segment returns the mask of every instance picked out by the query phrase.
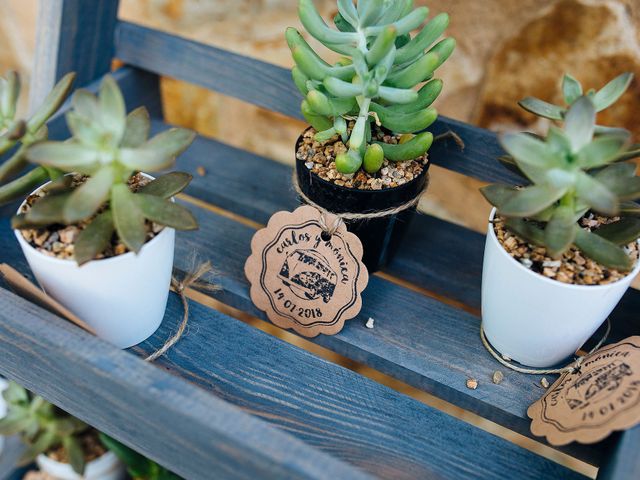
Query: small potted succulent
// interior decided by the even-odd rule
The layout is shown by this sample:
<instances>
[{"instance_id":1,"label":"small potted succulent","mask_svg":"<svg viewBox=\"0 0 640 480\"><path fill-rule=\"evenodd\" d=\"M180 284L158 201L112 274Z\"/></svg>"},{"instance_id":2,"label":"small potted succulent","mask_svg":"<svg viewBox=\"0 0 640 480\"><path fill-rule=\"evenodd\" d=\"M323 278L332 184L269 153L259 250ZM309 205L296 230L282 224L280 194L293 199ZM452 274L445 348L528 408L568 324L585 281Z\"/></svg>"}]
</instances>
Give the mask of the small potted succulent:
<instances>
[{"instance_id":1,"label":"small potted succulent","mask_svg":"<svg viewBox=\"0 0 640 480\"><path fill-rule=\"evenodd\" d=\"M311 0L299 0L299 16L307 32L329 49L343 56L333 66L320 58L295 28L288 28L285 35L295 63L292 73L294 82L304 97L301 107L302 113L311 126L301 135L296 144L297 182L303 194L314 203L331 212L360 214L397 208L414 200L425 188L429 163L426 153L433 141L432 133L422 131L436 120L437 112L431 105L442 89L442 80L433 79L434 71L449 57L456 45L452 38L445 38L432 46L448 26L448 15L440 14L431 19L414 37L409 33L422 26L428 15L427 7L413 8L413 1L369 0L341 0L337 2L338 12L334 19L335 29L325 24ZM379 218L348 220L347 227L361 239L364 249L364 262L370 271L375 271L389 260L415 210L414 206L401 212Z\"/></svg>"},{"instance_id":2,"label":"small potted succulent","mask_svg":"<svg viewBox=\"0 0 640 480\"><path fill-rule=\"evenodd\" d=\"M51 173L55 176L55 172L50 172L47 168L39 166L24 172L29 166L26 155L29 146L39 141L46 140L48 133L46 123L59 109L70 93L75 76L75 72L66 75L58 82L29 119L23 120L17 116L17 106L21 88L20 77L16 72L10 71L6 76L0 79L0 129L3 133L0 137L0 156L10 154L0 165L0 205L22 198L34 189L50 179Z\"/></svg>"},{"instance_id":3,"label":"small potted succulent","mask_svg":"<svg viewBox=\"0 0 640 480\"><path fill-rule=\"evenodd\" d=\"M103 444L120 459L126 467L128 474L135 480L180 480L182 478L123 444L101 432L100 437Z\"/></svg>"},{"instance_id":4,"label":"small potted succulent","mask_svg":"<svg viewBox=\"0 0 640 480\"><path fill-rule=\"evenodd\" d=\"M525 133L506 134L501 137L502 146L509 155L502 162L522 174L524 187L495 184L482 188L482 193L495 208L491 213L485 250L482 286L482 312L483 326L487 339L501 354L528 366L545 367L557 364L576 352L606 319L640 270L638 239L640 235L640 205L632 201L640 198L640 177L636 176L636 164L625 161L638 155L634 147L630 148L630 133L622 129L599 127L595 124L597 111L610 105L623 93L629 81L617 82L617 88L605 87L605 94L590 92L583 95L581 85L567 76L563 84L568 107L557 109L562 128L552 125L544 139Z\"/></svg>"},{"instance_id":5,"label":"small potted succulent","mask_svg":"<svg viewBox=\"0 0 640 480\"><path fill-rule=\"evenodd\" d=\"M190 182L191 175L177 172L166 174L154 179L147 174L164 170L172 165L176 157L190 145L196 135L189 130L176 128L167 130L149 139L150 121L145 107L138 108L127 115L122 95L113 77L107 76L102 82L98 97L82 89L73 95L73 109L65 115L72 137L66 141L40 141L28 147L25 158L50 172L54 179L27 197L12 220L15 233L30 266L43 289L93 328L98 335L122 348L137 344L152 334L160 325L166 307L173 263L175 229L197 229L197 222L189 211L171 199Z\"/></svg>"},{"instance_id":6,"label":"small potted succulent","mask_svg":"<svg viewBox=\"0 0 640 480\"><path fill-rule=\"evenodd\" d=\"M27 465L35 460L41 470L58 480L120 480L125 478L125 468L116 455L106 449L100 440L98 432L86 424L59 409L39 396L34 395L12 381L3 395L8 405L7 415L0 420L0 433L7 435L19 435L26 447L20 459L20 465Z\"/></svg>"}]
</instances>

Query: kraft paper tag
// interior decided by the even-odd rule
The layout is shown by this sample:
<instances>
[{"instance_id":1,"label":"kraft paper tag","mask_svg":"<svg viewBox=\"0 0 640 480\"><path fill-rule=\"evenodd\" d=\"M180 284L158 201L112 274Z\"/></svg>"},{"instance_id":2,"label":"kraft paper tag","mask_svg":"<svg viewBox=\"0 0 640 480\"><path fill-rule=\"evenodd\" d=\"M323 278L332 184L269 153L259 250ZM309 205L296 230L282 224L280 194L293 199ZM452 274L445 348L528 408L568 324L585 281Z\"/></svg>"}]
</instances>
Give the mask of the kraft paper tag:
<instances>
[{"instance_id":1,"label":"kraft paper tag","mask_svg":"<svg viewBox=\"0 0 640 480\"><path fill-rule=\"evenodd\" d=\"M49 311L68 320L89 332L95 334L92 328L74 314L35 285L17 271L7 264L0 264L0 273L15 293Z\"/></svg>"},{"instance_id":2,"label":"kraft paper tag","mask_svg":"<svg viewBox=\"0 0 640 480\"><path fill-rule=\"evenodd\" d=\"M331 215L323 216L317 209L309 206L301 206L293 212L280 211L274 214L269 221L267 227L258 231L254 236L251 243L252 253L245 265L245 273L251 285L251 299L258 308L264 311L272 322L282 328L290 328L307 337L314 337L319 334L334 335L342 329L345 321L356 316L362 307L361 294L368 282L368 272L361 260L363 252L360 240L348 231L342 221L329 239L323 232L323 225L333 225L337 218Z\"/></svg>"},{"instance_id":3,"label":"kraft paper tag","mask_svg":"<svg viewBox=\"0 0 640 480\"><path fill-rule=\"evenodd\" d=\"M547 437L548 442L553 445L564 445L574 441L582 443L595 443L605 438L614 431L628 429L640 423L640 336L632 336L618 343L606 346L585 357L578 371L574 373L566 372L551 386L542 398L530 406L527 413L532 420L531 430L534 435Z\"/></svg>"}]
</instances>

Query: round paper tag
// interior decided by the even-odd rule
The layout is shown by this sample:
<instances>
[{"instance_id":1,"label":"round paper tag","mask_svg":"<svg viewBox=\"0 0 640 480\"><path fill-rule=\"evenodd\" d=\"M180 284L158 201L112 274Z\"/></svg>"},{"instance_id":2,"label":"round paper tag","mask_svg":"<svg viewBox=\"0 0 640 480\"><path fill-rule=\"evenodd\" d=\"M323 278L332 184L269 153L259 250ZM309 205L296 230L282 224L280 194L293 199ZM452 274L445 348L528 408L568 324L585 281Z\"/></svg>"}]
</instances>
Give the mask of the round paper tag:
<instances>
[{"instance_id":1,"label":"round paper tag","mask_svg":"<svg viewBox=\"0 0 640 480\"><path fill-rule=\"evenodd\" d=\"M338 333L343 327L345 321L356 316L361 308L361 294L368 282L368 273L362 261L362 244L356 236L347 231L343 221L330 237L323 232L323 225L333 225L337 218L331 215L323 216L315 207L301 206L293 212L279 211L271 217L266 228L259 230L254 236L251 243L252 253L245 265L245 273L251 285L251 298L255 305L266 313L273 323L283 328L291 328L303 336L313 337L321 333L329 335Z\"/></svg>"},{"instance_id":2,"label":"round paper tag","mask_svg":"<svg viewBox=\"0 0 640 480\"><path fill-rule=\"evenodd\" d=\"M582 361L579 371L572 373L564 373L548 390L542 398L530 406L527 413L532 420L531 430L534 435L545 436L551 445L564 445L573 441L584 443L595 443L605 438L614 431L630 428L640 423L640 336L633 336L616 344L608 345L589 355Z\"/></svg>"}]
</instances>

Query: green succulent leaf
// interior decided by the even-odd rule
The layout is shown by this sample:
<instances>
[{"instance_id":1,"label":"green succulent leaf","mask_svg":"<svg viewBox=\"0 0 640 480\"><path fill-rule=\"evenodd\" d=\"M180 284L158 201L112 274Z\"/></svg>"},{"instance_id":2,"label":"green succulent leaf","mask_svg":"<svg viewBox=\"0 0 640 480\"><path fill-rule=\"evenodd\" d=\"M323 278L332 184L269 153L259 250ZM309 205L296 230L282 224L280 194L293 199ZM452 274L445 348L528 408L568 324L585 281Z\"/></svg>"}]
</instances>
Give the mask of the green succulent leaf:
<instances>
[{"instance_id":1,"label":"green succulent leaf","mask_svg":"<svg viewBox=\"0 0 640 480\"><path fill-rule=\"evenodd\" d=\"M562 87L563 94L565 102L569 105L573 104L575 101L583 95L583 91L582 86L575 78L568 74L565 74L563 78Z\"/></svg>"},{"instance_id":2,"label":"green succulent leaf","mask_svg":"<svg viewBox=\"0 0 640 480\"><path fill-rule=\"evenodd\" d=\"M514 187L506 185L498 184L492 184L484 187L480 188L480 191L490 204L498 208L498 209L518 191L518 189Z\"/></svg>"},{"instance_id":3,"label":"green succulent leaf","mask_svg":"<svg viewBox=\"0 0 640 480\"><path fill-rule=\"evenodd\" d=\"M522 108L529 112L542 117L554 120L562 120L564 115L564 110L563 108L544 101L533 97L527 97L518 102L518 103Z\"/></svg>"},{"instance_id":4,"label":"green succulent leaf","mask_svg":"<svg viewBox=\"0 0 640 480\"><path fill-rule=\"evenodd\" d=\"M626 245L637 240L640 236L640 218L636 217L626 217L616 222L601 226L594 233L618 245Z\"/></svg>"},{"instance_id":5,"label":"green succulent leaf","mask_svg":"<svg viewBox=\"0 0 640 480\"><path fill-rule=\"evenodd\" d=\"M587 170L607 165L618 158L624 151L628 143L628 136L616 135L608 135L606 136L600 136L584 146L578 153L578 163L580 167Z\"/></svg>"},{"instance_id":6,"label":"green succulent leaf","mask_svg":"<svg viewBox=\"0 0 640 480\"><path fill-rule=\"evenodd\" d=\"M91 147L102 148L105 136L103 131L92 122L90 120L74 111L70 111L66 115L67 124L74 138L79 141L80 144Z\"/></svg>"},{"instance_id":7,"label":"green succulent leaf","mask_svg":"<svg viewBox=\"0 0 640 480\"><path fill-rule=\"evenodd\" d=\"M193 178L190 174L183 172L171 172L155 179L138 190L138 193L153 195L167 199L176 195L185 189Z\"/></svg>"},{"instance_id":8,"label":"green succulent leaf","mask_svg":"<svg viewBox=\"0 0 640 480\"><path fill-rule=\"evenodd\" d=\"M523 133L510 133L502 136L501 141L502 146L511 156L519 169L532 181L538 183L542 183L546 181L546 173L548 169L562 166L562 155L553 149L547 144L531 135Z\"/></svg>"},{"instance_id":9,"label":"green succulent leaf","mask_svg":"<svg viewBox=\"0 0 640 480\"><path fill-rule=\"evenodd\" d=\"M635 175L636 169L636 165L632 163L619 163L607 167L595 174L594 178L605 186L621 200L626 200L640 198L640 178Z\"/></svg>"},{"instance_id":10,"label":"green succulent leaf","mask_svg":"<svg viewBox=\"0 0 640 480\"><path fill-rule=\"evenodd\" d=\"M30 147L27 152L27 158L31 161L40 165L54 167L67 172L77 172L92 175L97 169L100 161L99 152L92 148L82 144L73 142L61 142L48 141L41 142Z\"/></svg>"},{"instance_id":11,"label":"green succulent leaf","mask_svg":"<svg viewBox=\"0 0 640 480\"><path fill-rule=\"evenodd\" d=\"M111 145L116 146L120 144L126 125L126 109L124 99L120 90L115 80L108 74L104 79L101 84L98 98L102 124L112 135L111 141Z\"/></svg>"},{"instance_id":12,"label":"green succulent leaf","mask_svg":"<svg viewBox=\"0 0 640 480\"><path fill-rule=\"evenodd\" d=\"M129 472L135 478L144 478L148 475L149 461L142 455L138 453L114 439L100 432L99 436L102 443L111 451L126 465Z\"/></svg>"},{"instance_id":13,"label":"green succulent leaf","mask_svg":"<svg viewBox=\"0 0 640 480\"><path fill-rule=\"evenodd\" d=\"M44 453L55 446L57 437L54 431L43 431L38 437L34 443L28 446L26 450L20 455L18 462L19 465L26 465L34 461L39 454Z\"/></svg>"},{"instance_id":14,"label":"green succulent leaf","mask_svg":"<svg viewBox=\"0 0 640 480\"><path fill-rule=\"evenodd\" d=\"M117 175L111 166L106 166L99 170L83 184L76 188L70 196L68 201L64 207L63 216L66 224L75 223L88 218L95 214L105 202L109 199L111 188Z\"/></svg>"},{"instance_id":15,"label":"green succulent leaf","mask_svg":"<svg viewBox=\"0 0 640 480\"><path fill-rule=\"evenodd\" d=\"M620 203L620 214L623 216L640 216L640 204L630 201L624 201Z\"/></svg>"},{"instance_id":16,"label":"green succulent leaf","mask_svg":"<svg viewBox=\"0 0 640 480\"><path fill-rule=\"evenodd\" d=\"M145 218L136 201L135 196L125 184L116 184L111 191L111 207L116 230L121 241L133 252L138 253L144 245L146 239Z\"/></svg>"},{"instance_id":17,"label":"green succulent leaf","mask_svg":"<svg viewBox=\"0 0 640 480\"><path fill-rule=\"evenodd\" d=\"M565 117L565 121L564 130L570 142L573 152L578 152L584 147L591 142L594 134L595 119L596 113L595 107L592 101L586 95L578 99L568 110Z\"/></svg>"},{"instance_id":18,"label":"green succulent leaf","mask_svg":"<svg viewBox=\"0 0 640 480\"><path fill-rule=\"evenodd\" d=\"M151 126L149 112L145 107L139 107L128 114L126 118L126 126L120 146L127 148L137 148L143 145L148 139Z\"/></svg>"},{"instance_id":19,"label":"green succulent leaf","mask_svg":"<svg viewBox=\"0 0 640 480\"><path fill-rule=\"evenodd\" d=\"M176 157L189 147L195 138L195 133L190 130L179 128L172 128L157 135L140 147L135 149L125 148L121 149L120 154L121 163L130 168L138 171L153 172L162 170L172 165Z\"/></svg>"},{"instance_id":20,"label":"green succulent leaf","mask_svg":"<svg viewBox=\"0 0 640 480\"><path fill-rule=\"evenodd\" d=\"M56 223L64 223L64 210L65 206L68 201L70 196L69 192L64 193L50 194L39 199L35 202L27 213L25 219L29 224L36 225L48 225Z\"/></svg>"},{"instance_id":21,"label":"green succulent leaf","mask_svg":"<svg viewBox=\"0 0 640 480\"><path fill-rule=\"evenodd\" d=\"M56 111L58 110L69 94L76 76L75 73L68 73L58 82L47 96L41 105L28 121L27 126L28 130L33 133L37 132Z\"/></svg>"},{"instance_id":22,"label":"green succulent leaf","mask_svg":"<svg viewBox=\"0 0 640 480\"><path fill-rule=\"evenodd\" d=\"M508 229L515 233L522 238L533 245L544 246L545 237L544 230L531 222L521 218L505 218L505 224Z\"/></svg>"},{"instance_id":23,"label":"green succulent leaf","mask_svg":"<svg viewBox=\"0 0 640 480\"><path fill-rule=\"evenodd\" d=\"M589 232L579 227L576 232L575 244L586 256L605 266L623 271L629 270L632 266L632 262L630 258L621 247L597 234Z\"/></svg>"},{"instance_id":24,"label":"green succulent leaf","mask_svg":"<svg viewBox=\"0 0 640 480\"><path fill-rule=\"evenodd\" d=\"M509 217L528 217L537 214L557 201L563 196L567 189L566 187L560 188L550 185L544 184L540 184L521 189L516 192L507 200L502 205L499 211L500 214Z\"/></svg>"},{"instance_id":25,"label":"green succulent leaf","mask_svg":"<svg viewBox=\"0 0 640 480\"><path fill-rule=\"evenodd\" d=\"M83 475L86 467L85 454L78 440L72 436L65 436L62 442L63 446L66 451L69 458L69 462L74 472L80 475Z\"/></svg>"},{"instance_id":26,"label":"green succulent leaf","mask_svg":"<svg viewBox=\"0 0 640 480\"><path fill-rule=\"evenodd\" d=\"M109 209L95 217L87 227L80 232L74 244L74 256L77 263L82 265L92 260L99 254L105 251L110 244L115 228L112 213Z\"/></svg>"},{"instance_id":27,"label":"green succulent leaf","mask_svg":"<svg viewBox=\"0 0 640 480\"><path fill-rule=\"evenodd\" d=\"M584 202L596 211L605 215L617 215L619 208L618 197L604 184L586 173L582 172L578 172L575 188L578 199Z\"/></svg>"},{"instance_id":28,"label":"green succulent leaf","mask_svg":"<svg viewBox=\"0 0 640 480\"><path fill-rule=\"evenodd\" d=\"M577 229L579 228L575 221L573 209L564 206L556 209L544 230L544 242L548 252L553 257L558 257L568 249L573 243L575 239Z\"/></svg>"},{"instance_id":29,"label":"green succulent leaf","mask_svg":"<svg viewBox=\"0 0 640 480\"><path fill-rule=\"evenodd\" d=\"M593 96L593 102L597 111L601 111L607 108L617 101L628 88L633 78L633 73L623 73L609 82Z\"/></svg>"},{"instance_id":30,"label":"green succulent leaf","mask_svg":"<svg viewBox=\"0 0 640 480\"><path fill-rule=\"evenodd\" d=\"M145 217L155 223L180 230L193 230L198 228L198 222L188 209L172 201L164 199L158 196L138 193L134 195L137 206Z\"/></svg>"}]
</instances>

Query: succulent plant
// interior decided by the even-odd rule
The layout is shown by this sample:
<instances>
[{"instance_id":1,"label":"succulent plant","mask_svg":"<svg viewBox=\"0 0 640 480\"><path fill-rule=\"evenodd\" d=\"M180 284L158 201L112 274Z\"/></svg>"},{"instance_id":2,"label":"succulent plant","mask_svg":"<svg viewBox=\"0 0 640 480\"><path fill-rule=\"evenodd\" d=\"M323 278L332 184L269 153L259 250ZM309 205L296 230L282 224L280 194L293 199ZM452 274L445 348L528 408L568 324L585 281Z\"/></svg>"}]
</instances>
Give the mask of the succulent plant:
<instances>
[{"instance_id":1,"label":"succulent plant","mask_svg":"<svg viewBox=\"0 0 640 480\"><path fill-rule=\"evenodd\" d=\"M640 197L640 177L635 175L636 167L633 163L620 161L628 150L630 135L625 130L617 129L595 136L595 121L597 109L592 97L585 95L574 101L563 116L564 125L562 129L552 125L545 139L525 133L504 134L501 138L501 145L513 159L520 172L530 181L531 185L520 188L499 184L490 185L480 189L488 201L497 208L498 214L505 218L507 227L531 243L545 247L550 255L559 257L573 244L587 256L605 266L625 271L631 267L631 260L622 247L640 236L640 206L632 201ZM580 227L578 222L589 210L608 217L621 216L620 220L590 232Z\"/></svg>"},{"instance_id":2,"label":"succulent plant","mask_svg":"<svg viewBox=\"0 0 640 480\"><path fill-rule=\"evenodd\" d=\"M135 480L180 480L181 478L163 467L114 439L100 432L100 439L104 445L118 457L125 465L129 474Z\"/></svg>"},{"instance_id":3,"label":"succulent plant","mask_svg":"<svg viewBox=\"0 0 640 480\"><path fill-rule=\"evenodd\" d=\"M299 0L299 16L308 33L329 49L344 56L334 65L325 62L309 45L295 28L287 28L286 38L296 65L292 70L293 80L304 97L301 107L303 115L317 131L316 140L323 141L337 134L349 145L348 151L337 156L336 167L343 174L355 173L362 165L369 174L379 170L384 158L393 161L407 161L423 155L431 145L434 136L428 132L419 133L409 140L400 144L388 144L371 141L371 122L398 134L412 134L424 130L437 119L437 112L431 105L442 89L442 80L433 79L434 72L449 57L455 47L455 40L447 37L432 46L448 26L448 14L440 14L431 19L413 38L409 33L423 25L428 15L427 7L413 8L413 0L358 0L357 6L350 0L337 0L338 12L334 19L335 29L328 26L317 11L312 0ZM348 131L348 120L356 120L353 129Z\"/></svg>"},{"instance_id":4,"label":"succulent plant","mask_svg":"<svg viewBox=\"0 0 640 480\"><path fill-rule=\"evenodd\" d=\"M197 221L186 208L172 201L171 197L183 190L192 178L189 174L177 172L166 174L150 182L135 193L130 190L128 182L136 172L158 172L172 165L176 157L190 145L196 135L192 131L180 128L169 129L149 139L150 123L148 112L143 106L126 115L124 100L118 85L111 76L106 76L101 85L98 97L85 90L78 90L72 98L73 109L65 116L72 136L68 141L41 141L29 147L26 154L27 159L46 168L66 173L79 173L87 176L86 181L75 188L70 184L71 176L59 176L47 188L47 194L35 202L28 211L13 218L13 228L35 228L56 224L66 225L89 221L88 226L82 230L75 242L75 259L80 265L92 259L109 245L114 231L130 251L138 252L146 241L145 221L149 220L161 225L184 230L197 229Z\"/></svg>"},{"instance_id":5,"label":"succulent plant","mask_svg":"<svg viewBox=\"0 0 640 480\"><path fill-rule=\"evenodd\" d=\"M65 449L73 470L82 476L85 466L85 455L78 437L88 431L91 427L59 409L44 399L29 392L14 382L10 382L8 388L2 393L7 405L7 415L0 420L0 434L7 435L19 435L27 447L20 459L19 464L24 465L32 462L39 454L43 454L61 446Z\"/></svg>"},{"instance_id":6,"label":"succulent plant","mask_svg":"<svg viewBox=\"0 0 640 480\"><path fill-rule=\"evenodd\" d=\"M22 197L40 185L59 173L51 171L44 167L37 167L17 178L14 178L28 166L26 151L30 145L47 138L47 130L46 123L58 110L69 94L75 77L75 73L70 73L64 76L54 87L45 99L42 104L27 121L17 118L17 105L20 93L20 78L16 72L10 71L4 78L0 78L0 145L0 156L11 152L11 156L0 165L0 200L0 205Z\"/></svg>"}]
</instances>

